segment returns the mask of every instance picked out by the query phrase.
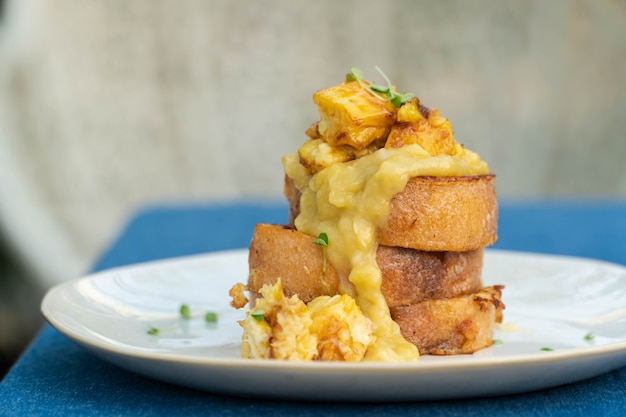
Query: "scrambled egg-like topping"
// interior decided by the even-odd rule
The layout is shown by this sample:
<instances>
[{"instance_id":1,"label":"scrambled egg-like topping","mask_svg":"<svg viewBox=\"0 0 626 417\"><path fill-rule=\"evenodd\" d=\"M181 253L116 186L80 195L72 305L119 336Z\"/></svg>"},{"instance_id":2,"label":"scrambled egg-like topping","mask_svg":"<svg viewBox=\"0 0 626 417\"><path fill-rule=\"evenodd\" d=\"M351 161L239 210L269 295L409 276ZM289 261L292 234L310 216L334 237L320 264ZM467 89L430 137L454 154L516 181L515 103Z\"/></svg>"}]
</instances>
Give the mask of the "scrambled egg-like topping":
<instances>
[{"instance_id":1,"label":"scrambled egg-like topping","mask_svg":"<svg viewBox=\"0 0 626 417\"><path fill-rule=\"evenodd\" d=\"M307 305L295 295L291 297L285 297L280 280L273 285L264 285L260 291L262 298L256 299L255 310L248 312L246 318L239 323L244 329L242 340L242 357L264 359L300 360L349 361L355 362L362 361L368 348L374 341L372 322L363 314L353 298L347 295L321 296L313 300ZM233 287L232 296L240 300L240 292L244 287Z\"/></svg>"}]
</instances>

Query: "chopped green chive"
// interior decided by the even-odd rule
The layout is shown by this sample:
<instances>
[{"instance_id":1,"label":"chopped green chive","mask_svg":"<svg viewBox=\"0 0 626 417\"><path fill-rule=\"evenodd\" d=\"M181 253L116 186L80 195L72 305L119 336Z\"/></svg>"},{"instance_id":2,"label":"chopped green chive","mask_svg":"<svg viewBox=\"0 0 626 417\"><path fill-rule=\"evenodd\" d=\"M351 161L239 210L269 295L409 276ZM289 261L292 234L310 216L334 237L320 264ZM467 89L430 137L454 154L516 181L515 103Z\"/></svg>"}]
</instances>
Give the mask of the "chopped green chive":
<instances>
[{"instance_id":1,"label":"chopped green chive","mask_svg":"<svg viewBox=\"0 0 626 417\"><path fill-rule=\"evenodd\" d=\"M250 312L251 317L257 321L261 322L262 321L264 320L264 316L265 312L264 310L255 310Z\"/></svg>"},{"instance_id":2,"label":"chopped green chive","mask_svg":"<svg viewBox=\"0 0 626 417\"><path fill-rule=\"evenodd\" d=\"M590 332L586 334L583 339L586 341L590 342L593 341L595 336L594 336L592 332Z\"/></svg>"},{"instance_id":3,"label":"chopped green chive","mask_svg":"<svg viewBox=\"0 0 626 417\"><path fill-rule=\"evenodd\" d=\"M150 326L147 332L147 334L152 335L157 335L159 333L159 329L154 327Z\"/></svg>"},{"instance_id":4,"label":"chopped green chive","mask_svg":"<svg viewBox=\"0 0 626 417\"><path fill-rule=\"evenodd\" d=\"M186 319L190 319L191 317L191 311L188 305L186 304L182 304L180 307L180 314L182 318Z\"/></svg>"},{"instance_id":5,"label":"chopped green chive","mask_svg":"<svg viewBox=\"0 0 626 417\"><path fill-rule=\"evenodd\" d=\"M503 341L500 339L493 339L492 344L495 345L499 345L503 344Z\"/></svg>"},{"instance_id":6,"label":"chopped green chive","mask_svg":"<svg viewBox=\"0 0 626 417\"><path fill-rule=\"evenodd\" d=\"M216 323L218 318L218 317L217 313L213 312L207 312L205 315L205 321L208 323Z\"/></svg>"},{"instance_id":7,"label":"chopped green chive","mask_svg":"<svg viewBox=\"0 0 626 417\"><path fill-rule=\"evenodd\" d=\"M555 349L548 347L543 347L539 350L544 351L552 351Z\"/></svg>"}]
</instances>

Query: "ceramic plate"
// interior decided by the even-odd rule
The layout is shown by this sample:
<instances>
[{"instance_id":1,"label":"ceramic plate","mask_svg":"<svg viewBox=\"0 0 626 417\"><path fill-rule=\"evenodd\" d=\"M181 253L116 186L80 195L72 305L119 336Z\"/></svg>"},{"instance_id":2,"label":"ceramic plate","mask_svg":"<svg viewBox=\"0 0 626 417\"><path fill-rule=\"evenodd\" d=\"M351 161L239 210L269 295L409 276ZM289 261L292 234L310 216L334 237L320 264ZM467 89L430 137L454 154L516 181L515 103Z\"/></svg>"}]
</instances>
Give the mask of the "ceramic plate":
<instances>
[{"instance_id":1,"label":"ceramic plate","mask_svg":"<svg viewBox=\"0 0 626 417\"><path fill-rule=\"evenodd\" d=\"M155 379L207 391L246 396L311 400L374 401L427 400L512 394L556 386L595 376L626 365L626 267L593 260L490 250L485 253L483 277L485 284L504 284L505 320L494 336L500 343L471 355L441 357L424 356L416 363L300 363L266 360L248 360L239 358L241 330L236 322L243 314L229 307L228 291L235 282L245 282L247 275L247 250L238 250L155 262L108 270L58 285L48 292L42 303L42 313L56 329L97 355L120 367ZM183 303L191 308L192 319L182 319L178 311ZM217 323L208 323L204 317L207 312L217 313ZM148 334L151 328L159 329L158 334Z\"/></svg>"}]
</instances>

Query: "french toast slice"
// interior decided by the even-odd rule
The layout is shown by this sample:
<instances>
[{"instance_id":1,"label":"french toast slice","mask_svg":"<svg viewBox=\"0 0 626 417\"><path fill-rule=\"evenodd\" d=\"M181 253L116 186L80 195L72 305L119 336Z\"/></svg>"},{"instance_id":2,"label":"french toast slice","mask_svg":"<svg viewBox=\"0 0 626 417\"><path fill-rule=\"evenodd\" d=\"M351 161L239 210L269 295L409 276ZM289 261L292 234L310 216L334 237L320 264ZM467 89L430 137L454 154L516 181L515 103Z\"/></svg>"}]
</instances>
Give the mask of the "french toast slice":
<instances>
[{"instance_id":1,"label":"french toast slice","mask_svg":"<svg viewBox=\"0 0 626 417\"><path fill-rule=\"evenodd\" d=\"M420 354L442 355L467 354L491 345L494 323L501 321L504 305L501 300L502 286L482 287L481 276L483 249L466 252L430 252L396 247L378 246L377 259L382 275L381 290L389 306L392 319L398 324L404 337L419 348ZM250 247L248 290L252 309L263 285L275 285L279 278L286 298L297 295L305 304L322 295L332 296L339 293L339 276L330 263L325 264L321 247L313 243L314 238L282 225L266 224L256 224Z\"/></svg>"},{"instance_id":2,"label":"french toast slice","mask_svg":"<svg viewBox=\"0 0 626 417\"><path fill-rule=\"evenodd\" d=\"M471 176L444 176L438 177L430 176L414 177L409 180L403 192L396 194L391 201L387 224L379 230L379 243L385 246L409 248L423 251L443 251L466 252L492 245L497 241L497 229L498 207L495 188L495 174ZM289 203L289 226L294 227L295 220L300 211L300 192L289 177L285 177L284 193Z\"/></svg>"},{"instance_id":3,"label":"french toast slice","mask_svg":"<svg viewBox=\"0 0 626 417\"><path fill-rule=\"evenodd\" d=\"M399 325L404 338L418 347L420 354L443 355L468 354L491 345L493 332L494 324L502 321L502 312L504 305L501 300L501 293L503 286L486 287L475 293L449 299L428 300L408 306L395 307L390 309L392 319Z\"/></svg>"},{"instance_id":4,"label":"french toast slice","mask_svg":"<svg viewBox=\"0 0 626 417\"><path fill-rule=\"evenodd\" d=\"M481 277L483 249L465 252L429 252L397 247L379 246L376 258L382 274L381 291L389 307L409 306L427 300L443 298L451 298L479 291L482 287ZM340 278L330 263L324 261L322 248L313 243L314 238L285 226L269 224L256 224L250 246L248 288L252 297L266 284L274 284L280 277L286 296L297 294L305 303L320 295L334 295L339 293Z\"/></svg>"}]
</instances>

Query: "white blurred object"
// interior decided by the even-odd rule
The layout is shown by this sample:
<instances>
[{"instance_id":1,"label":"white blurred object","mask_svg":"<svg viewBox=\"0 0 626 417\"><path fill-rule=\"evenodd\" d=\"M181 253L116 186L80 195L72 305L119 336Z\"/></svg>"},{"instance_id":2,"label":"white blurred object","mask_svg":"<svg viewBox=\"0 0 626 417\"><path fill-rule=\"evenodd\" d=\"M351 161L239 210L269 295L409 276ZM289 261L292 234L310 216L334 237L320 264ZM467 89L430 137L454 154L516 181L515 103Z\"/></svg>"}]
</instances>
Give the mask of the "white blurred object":
<instances>
[{"instance_id":1,"label":"white blurred object","mask_svg":"<svg viewBox=\"0 0 626 417\"><path fill-rule=\"evenodd\" d=\"M264 2L135 0L87 1L8 0L0 33L0 226L26 262L48 286L83 274L137 206L158 202L250 198L281 198L283 173L280 157L295 150L305 139L304 130L318 117L310 96L315 90L339 82L350 66L360 66L368 77L381 82L373 67L379 64L401 89L415 92L427 105L439 108L452 122L458 140L482 155L497 175L500 197L535 197L549 195L626 196L626 117L626 4L619 2L456 2L268 1Z\"/></svg>"}]
</instances>

